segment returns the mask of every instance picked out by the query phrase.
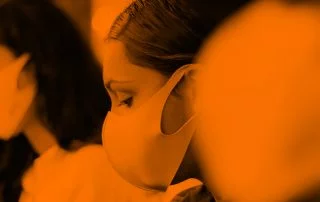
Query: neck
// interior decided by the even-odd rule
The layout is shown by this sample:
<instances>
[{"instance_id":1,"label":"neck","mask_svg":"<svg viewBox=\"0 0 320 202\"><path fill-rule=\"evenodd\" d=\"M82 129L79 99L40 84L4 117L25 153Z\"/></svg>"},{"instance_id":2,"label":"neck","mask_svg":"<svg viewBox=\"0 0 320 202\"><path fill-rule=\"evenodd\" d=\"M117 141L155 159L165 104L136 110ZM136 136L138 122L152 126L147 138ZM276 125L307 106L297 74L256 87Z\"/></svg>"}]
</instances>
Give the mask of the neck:
<instances>
[{"instance_id":1,"label":"neck","mask_svg":"<svg viewBox=\"0 0 320 202\"><path fill-rule=\"evenodd\" d=\"M26 123L24 131L25 135L36 152L40 155L46 151L51 147L57 143L56 139L55 139L53 134L39 121L40 120L35 118Z\"/></svg>"}]
</instances>

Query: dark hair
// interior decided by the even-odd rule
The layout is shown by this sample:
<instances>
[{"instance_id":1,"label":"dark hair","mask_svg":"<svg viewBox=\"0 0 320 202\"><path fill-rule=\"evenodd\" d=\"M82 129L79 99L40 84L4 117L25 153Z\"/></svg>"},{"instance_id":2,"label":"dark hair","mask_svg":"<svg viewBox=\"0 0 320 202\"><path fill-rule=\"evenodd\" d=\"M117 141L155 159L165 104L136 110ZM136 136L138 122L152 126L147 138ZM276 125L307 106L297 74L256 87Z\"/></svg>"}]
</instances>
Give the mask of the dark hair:
<instances>
[{"instance_id":1,"label":"dark hair","mask_svg":"<svg viewBox=\"0 0 320 202\"><path fill-rule=\"evenodd\" d=\"M21 179L25 171L32 163L34 159L38 156L29 143L26 137L22 135L13 138L8 141L0 141L0 182L3 186L2 192L0 194L0 201L9 202L17 202L19 198L22 189L21 184Z\"/></svg>"},{"instance_id":2,"label":"dark hair","mask_svg":"<svg viewBox=\"0 0 320 202\"><path fill-rule=\"evenodd\" d=\"M64 149L71 149L72 142L79 141L85 143L101 143L101 135L100 131L106 114L110 107L110 100L104 88L102 77L102 70L98 62L91 51L90 47L85 41L71 19L48 0L8 0L4 1L0 1L0 43L9 48L18 56L24 53L30 53L31 57L29 64L32 64L35 68L35 74L38 90L35 100L38 116L43 123L55 136L60 146ZM15 185L20 183L12 182L7 180L5 187L6 192L4 194L8 201L16 201L19 196L20 192L15 190L20 188ZM27 142L24 138L20 137L11 143L1 143L0 147L12 147L7 145L25 145ZM21 160L22 156L19 149L18 158L13 157L10 163L19 165ZM31 147L25 146L25 150L30 154L33 152ZM16 180L21 181L21 173L16 175ZM5 150L12 155L13 149ZM8 200L13 194L16 199ZM21 169L25 170L26 166L20 165Z\"/></svg>"},{"instance_id":3,"label":"dark hair","mask_svg":"<svg viewBox=\"0 0 320 202\"><path fill-rule=\"evenodd\" d=\"M116 19L109 33L107 39L114 39L119 40L124 43L128 57L133 64L155 69L166 75L170 75L181 66L192 63L203 42L214 29L231 14L250 1L248 0L236 0L227 4L221 1L203 0L136 0L123 12Z\"/></svg>"}]
</instances>

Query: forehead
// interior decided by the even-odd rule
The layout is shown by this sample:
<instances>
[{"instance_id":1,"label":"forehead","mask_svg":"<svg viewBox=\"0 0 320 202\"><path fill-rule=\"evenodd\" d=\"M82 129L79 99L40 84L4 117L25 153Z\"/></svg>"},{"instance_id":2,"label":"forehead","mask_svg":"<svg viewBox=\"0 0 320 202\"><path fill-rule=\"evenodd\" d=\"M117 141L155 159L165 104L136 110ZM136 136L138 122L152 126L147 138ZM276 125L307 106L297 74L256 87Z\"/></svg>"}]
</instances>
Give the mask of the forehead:
<instances>
[{"instance_id":1,"label":"forehead","mask_svg":"<svg viewBox=\"0 0 320 202\"><path fill-rule=\"evenodd\" d=\"M159 76L159 72L150 68L139 66L131 63L126 55L125 47L121 41L112 40L107 42L105 46L105 51L103 65L103 76L105 81L112 80L143 80L147 78Z\"/></svg>"}]
</instances>

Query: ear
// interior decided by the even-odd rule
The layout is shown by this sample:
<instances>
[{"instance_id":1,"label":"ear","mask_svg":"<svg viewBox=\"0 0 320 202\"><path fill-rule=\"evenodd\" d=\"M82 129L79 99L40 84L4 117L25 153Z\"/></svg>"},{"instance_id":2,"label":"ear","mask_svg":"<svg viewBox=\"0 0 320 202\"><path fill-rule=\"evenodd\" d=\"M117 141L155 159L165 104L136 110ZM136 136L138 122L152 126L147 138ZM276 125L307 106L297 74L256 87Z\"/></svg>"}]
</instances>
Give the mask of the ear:
<instances>
[{"instance_id":1,"label":"ear","mask_svg":"<svg viewBox=\"0 0 320 202\"><path fill-rule=\"evenodd\" d=\"M9 68L12 68L14 74L19 75L22 71L23 69L30 59L30 55L26 53L20 56L12 63L12 67Z\"/></svg>"},{"instance_id":2,"label":"ear","mask_svg":"<svg viewBox=\"0 0 320 202\"><path fill-rule=\"evenodd\" d=\"M196 67L196 65L195 65L192 64L188 65L184 71L185 71L185 73L183 77L176 86L174 90L174 91L179 97L186 98L190 99L190 101L194 101L196 92L195 93L196 80L196 76L198 72L198 70Z\"/></svg>"},{"instance_id":3,"label":"ear","mask_svg":"<svg viewBox=\"0 0 320 202\"><path fill-rule=\"evenodd\" d=\"M36 85L36 81L34 69L33 65L31 63L31 66L27 66L29 67L25 70L21 70L18 75L17 80L17 88L20 90L22 90L26 88L34 88Z\"/></svg>"},{"instance_id":4,"label":"ear","mask_svg":"<svg viewBox=\"0 0 320 202\"><path fill-rule=\"evenodd\" d=\"M12 114L18 116L22 114L29 116L34 113L33 109L33 105L35 100L38 88L37 87L37 81L34 74L34 68L29 68L29 67L25 69L27 70L20 69L23 70L19 72L16 82L16 86L17 90L15 95L13 99L12 110Z\"/></svg>"}]
</instances>

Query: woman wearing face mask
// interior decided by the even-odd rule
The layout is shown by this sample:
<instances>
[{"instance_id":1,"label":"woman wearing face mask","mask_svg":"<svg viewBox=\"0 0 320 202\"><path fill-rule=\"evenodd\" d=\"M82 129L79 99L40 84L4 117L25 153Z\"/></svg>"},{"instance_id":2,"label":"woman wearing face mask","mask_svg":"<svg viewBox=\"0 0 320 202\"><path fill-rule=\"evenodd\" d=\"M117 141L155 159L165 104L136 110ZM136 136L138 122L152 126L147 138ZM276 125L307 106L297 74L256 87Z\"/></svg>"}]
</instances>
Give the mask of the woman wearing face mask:
<instances>
[{"instance_id":1,"label":"woman wearing face mask","mask_svg":"<svg viewBox=\"0 0 320 202\"><path fill-rule=\"evenodd\" d=\"M105 114L109 108L109 102L103 86L102 76L100 67L90 50L69 18L53 5L50 1L38 0L8 0L0 3L0 90L1 95L0 104L0 138L8 141L1 141L1 173L2 194L5 202L39 202L50 201L57 202L72 201L97 202L109 200L106 190L110 179L105 152L100 145L94 145L101 142L100 133Z\"/></svg>"},{"instance_id":2,"label":"woman wearing face mask","mask_svg":"<svg viewBox=\"0 0 320 202\"><path fill-rule=\"evenodd\" d=\"M195 151L193 147L192 137L196 131L195 113L192 108L192 104L194 96L192 87L194 68L191 64L202 43L209 33L230 14L248 2L246 1L238 1L224 6L208 1L185 1L153 0L149 1L137 0L130 5L118 18L114 23L107 38L104 65L104 82L112 101L112 107L106 118L103 131L103 142L110 161L114 168L122 177L135 186L148 190L165 191L169 185L191 178L196 178L203 180L194 156ZM206 191L202 190L206 201L213 200ZM194 201L200 201L199 197Z\"/></svg>"}]
</instances>

